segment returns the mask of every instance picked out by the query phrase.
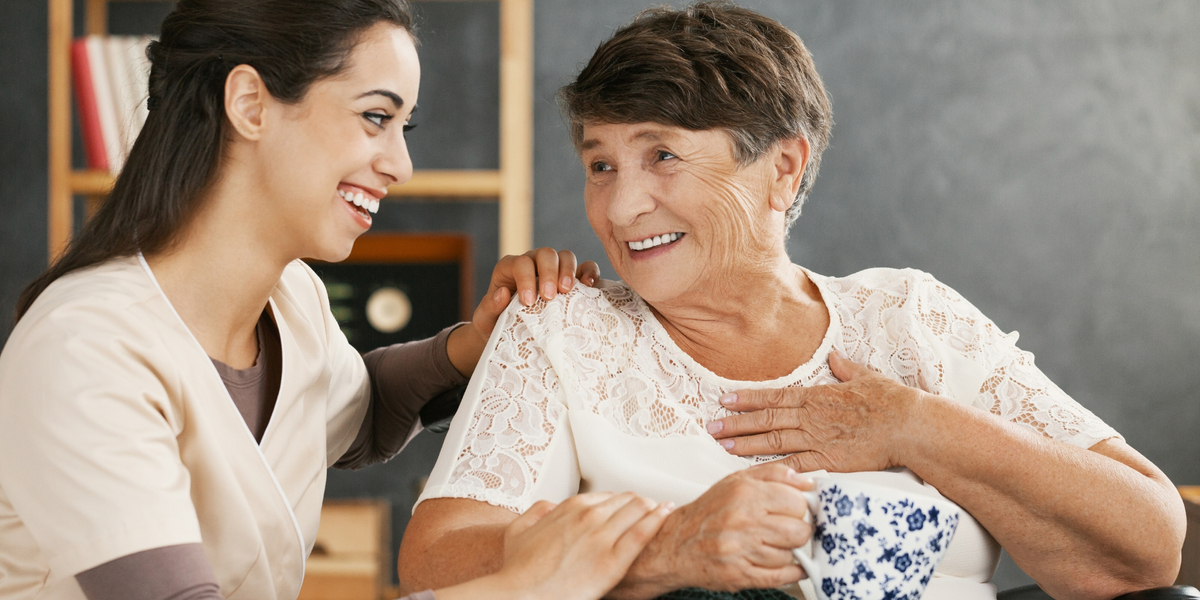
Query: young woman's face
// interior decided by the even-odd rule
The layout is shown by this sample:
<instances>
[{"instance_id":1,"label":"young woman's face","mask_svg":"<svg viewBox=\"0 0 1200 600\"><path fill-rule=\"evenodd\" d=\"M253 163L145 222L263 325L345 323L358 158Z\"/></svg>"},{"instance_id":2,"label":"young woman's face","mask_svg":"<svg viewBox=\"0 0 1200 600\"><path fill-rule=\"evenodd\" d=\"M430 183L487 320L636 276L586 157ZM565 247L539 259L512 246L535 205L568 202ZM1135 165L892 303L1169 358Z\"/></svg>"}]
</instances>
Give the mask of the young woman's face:
<instances>
[{"instance_id":1,"label":"young woman's face","mask_svg":"<svg viewBox=\"0 0 1200 600\"><path fill-rule=\"evenodd\" d=\"M270 213L285 252L295 256L334 262L347 257L357 237L368 230L388 186L409 181L413 169L403 134L416 104L420 79L420 68L414 42L408 31L383 23L366 31L350 56L348 68L342 74L315 82L301 102L295 105L275 104L281 116L262 138L262 155L270 159L262 170L268 199L275 204Z\"/></svg>"}]
</instances>

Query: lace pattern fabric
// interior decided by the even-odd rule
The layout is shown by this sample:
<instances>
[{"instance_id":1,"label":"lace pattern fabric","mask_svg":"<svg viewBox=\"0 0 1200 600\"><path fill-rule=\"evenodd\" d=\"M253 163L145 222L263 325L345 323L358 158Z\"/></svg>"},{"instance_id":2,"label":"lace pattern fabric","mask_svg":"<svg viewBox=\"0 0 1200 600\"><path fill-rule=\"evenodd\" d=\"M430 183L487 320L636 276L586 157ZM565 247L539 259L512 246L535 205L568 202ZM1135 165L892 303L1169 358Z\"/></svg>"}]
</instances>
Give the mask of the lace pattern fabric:
<instances>
[{"instance_id":1,"label":"lace pattern fabric","mask_svg":"<svg viewBox=\"0 0 1200 600\"><path fill-rule=\"evenodd\" d=\"M534 489L543 479L577 479L554 484L560 495L577 492L579 475L564 472L574 459L554 458L571 449L570 430L568 410L595 414L619 433L640 438L708 437L706 423L731 414L716 401L727 391L836 383L826 361L833 348L907 385L962 401L1056 440L1085 447L1118 434L1069 397L1034 366L1033 355L1016 348L1017 333L1005 334L964 298L926 273L912 270L871 269L841 279L809 274L820 290L830 314L830 329L813 357L782 378L763 382L734 381L715 375L678 348L634 291L620 284L597 290L578 285L572 292L527 308L515 303L503 315L484 355L485 361L462 404L457 442L449 438L440 461L452 460L445 470L439 463L424 497L468 497L522 512L535 501ZM760 456L746 459L746 466L778 457Z\"/></svg>"}]
</instances>

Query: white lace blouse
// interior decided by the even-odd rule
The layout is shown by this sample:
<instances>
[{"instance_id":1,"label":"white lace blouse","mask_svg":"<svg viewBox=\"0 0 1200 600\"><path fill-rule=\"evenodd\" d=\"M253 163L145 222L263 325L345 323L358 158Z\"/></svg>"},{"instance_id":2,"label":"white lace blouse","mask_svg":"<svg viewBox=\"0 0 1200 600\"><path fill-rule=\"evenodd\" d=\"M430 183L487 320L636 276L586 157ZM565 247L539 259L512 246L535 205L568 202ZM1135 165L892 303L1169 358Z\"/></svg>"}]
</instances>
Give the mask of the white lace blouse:
<instances>
[{"instance_id":1,"label":"white lace blouse","mask_svg":"<svg viewBox=\"0 0 1200 600\"><path fill-rule=\"evenodd\" d=\"M1017 333L1006 334L955 291L917 270L870 269L839 279L808 273L819 289L830 316L830 326L814 356L787 375L771 381L736 381L717 376L678 348L638 295L621 283L599 289L577 286L568 294L526 308L514 302L499 320L448 434L436 466L419 501L436 497L470 498L521 512L540 499L557 502L581 491L634 491L659 501L691 502L725 475L777 456L737 457L727 454L705 430L708 422L731 414L717 402L722 394L736 390L818 385L837 382L826 363L833 348L906 385L959 400L1057 440L1084 448L1119 434L1068 396L1035 367L1032 354L1016 348ZM994 598L994 588L988 584L998 560L999 546L977 522L966 515L924 598ZM834 474L941 496L906 469L878 473Z\"/></svg>"}]
</instances>

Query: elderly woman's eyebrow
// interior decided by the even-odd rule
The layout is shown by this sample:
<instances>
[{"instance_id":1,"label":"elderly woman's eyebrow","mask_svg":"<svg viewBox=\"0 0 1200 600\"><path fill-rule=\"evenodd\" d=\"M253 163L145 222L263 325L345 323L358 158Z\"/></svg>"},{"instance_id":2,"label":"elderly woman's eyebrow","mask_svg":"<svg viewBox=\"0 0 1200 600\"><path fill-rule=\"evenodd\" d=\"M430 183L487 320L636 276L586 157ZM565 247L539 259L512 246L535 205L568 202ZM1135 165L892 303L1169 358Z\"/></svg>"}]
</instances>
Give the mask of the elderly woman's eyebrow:
<instances>
[{"instance_id":1,"label":"elderly woman's eyebrow","mask_svg":"<svg viewBox=\"0 0 1200 600\"><path fill-rule=\"evenodd\" d=\"M630 137L628 141L633 142L647 140L656 142L679 137L669 130L664 128L654 128L641 131ZM603 145L603 142L595 138L589 138L580 143L580 151L589 150Z\"/></svg>"},{"instance_id":2,"label":"elderly woman's eyebrow","mask_svg":"<svg viewBox=\"0 0 1200 600\"><path fill-rule=\"evenodd\" d=\"M604 145L600 140L593 138L589 138L580 143L580 151L586 151Z\"/></svg>"},{"instance_id":3,"label":"elderly woman's eyebrow","mask_svg":"<svg viewBox=\"0 0 1200 600\"><path fill-rule=\"evenodd\" d=\"M666 138L675 137L668 130L662 129L651 129L642 131L631 137L629 141L640 141L644 140L655 141L662 141Z\"/></svg>"},{"instance_id":4,"label":"elderly woman's eyebrow","mask_svg":"<svg viewBox=\"0 0 1200 600\"><path fill-rule=\"evenodd\" d=\"M402 108L404 104L404 100L398 95L391 91L380 89L376 89L364 93L355 98L355 100L361 99L369 96L376 95L383 96L391 100L397 110L398 109Z\"/></svg>"}]
</instances>

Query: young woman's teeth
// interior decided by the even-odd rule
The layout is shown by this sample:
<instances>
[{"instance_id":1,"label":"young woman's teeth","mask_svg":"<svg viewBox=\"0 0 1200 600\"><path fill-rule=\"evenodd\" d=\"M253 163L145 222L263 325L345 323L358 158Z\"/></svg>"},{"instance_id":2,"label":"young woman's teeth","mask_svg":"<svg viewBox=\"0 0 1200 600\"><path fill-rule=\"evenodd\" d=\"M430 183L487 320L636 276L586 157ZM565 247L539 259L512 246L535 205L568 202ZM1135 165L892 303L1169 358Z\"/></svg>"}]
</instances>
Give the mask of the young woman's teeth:
<instances>
[{"instance_id":1,"label":"young woman's teeth","mask_svg":"<svg viewBox=\"0 0 1200 600\"><path fill-rule=\"evenodd\" d=\"M641 241L628 242L630 249L637 251L647 250L654 247L676 241L682 237L683 233L670 233L651 237Z\"/></svg>"},{"instance_id":2,"label":"young woman's teeth","mask_svg":"<svg viewBox=\"0 0 1200 600\"><path fill-rule=\"evenodd\" d=\"M344 200L362 208L373 214L378 212L380 204L379 200L365 195L361 193L348 192L343 190L338 190L338 193Z\"/></svg>"}]
</instances>

